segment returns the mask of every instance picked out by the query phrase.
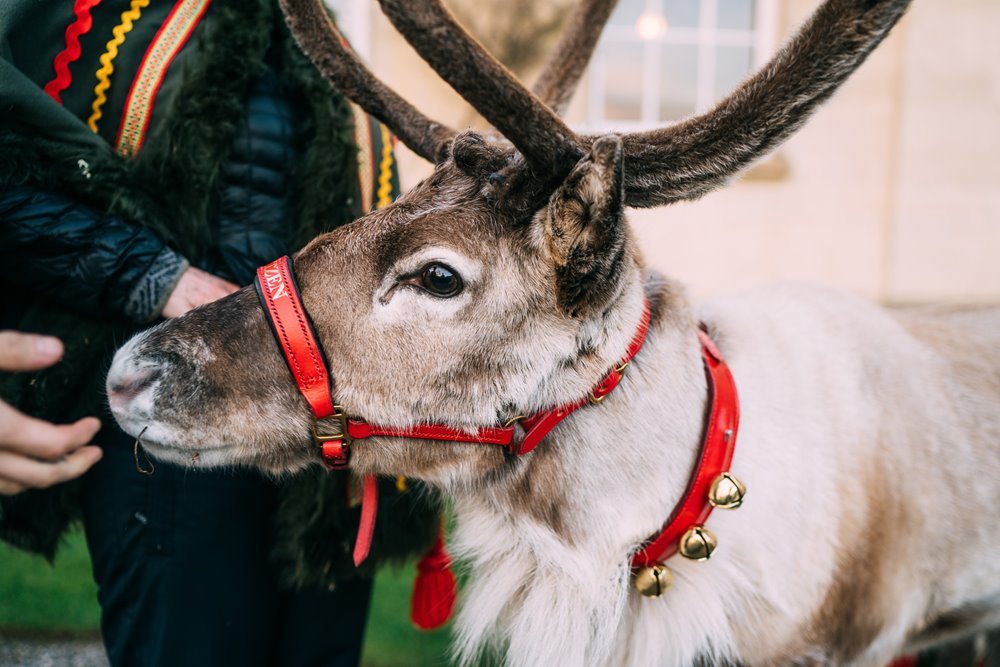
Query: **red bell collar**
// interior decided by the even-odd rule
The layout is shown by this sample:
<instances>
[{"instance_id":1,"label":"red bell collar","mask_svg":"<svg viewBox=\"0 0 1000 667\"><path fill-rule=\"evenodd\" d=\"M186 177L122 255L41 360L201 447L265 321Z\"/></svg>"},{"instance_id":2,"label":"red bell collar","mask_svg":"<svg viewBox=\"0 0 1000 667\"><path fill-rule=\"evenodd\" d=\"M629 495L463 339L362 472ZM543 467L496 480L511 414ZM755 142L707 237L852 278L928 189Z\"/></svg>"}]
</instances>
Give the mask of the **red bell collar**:
<instances>
[{"instance_id":1,"label":"red bell collar","mask_svg":"<svg viewBox=\"0 0 1000 667\"><path fill-rule=\"evenodd\" d=\"M715 345L703 329L698 331L705 368L709 394L709 415L699 457L684 494L660 532L645 544L631 559L635 587L646 596L657 597L668 589L673 576L663 562L677 553L692 560L707 560L718 544L715 537L704 525L714 509L734 509L741 506L746 490L742 483L729 472L734 452L739 422L738 395L733 377Z\"/></svg>"}]
</instances>

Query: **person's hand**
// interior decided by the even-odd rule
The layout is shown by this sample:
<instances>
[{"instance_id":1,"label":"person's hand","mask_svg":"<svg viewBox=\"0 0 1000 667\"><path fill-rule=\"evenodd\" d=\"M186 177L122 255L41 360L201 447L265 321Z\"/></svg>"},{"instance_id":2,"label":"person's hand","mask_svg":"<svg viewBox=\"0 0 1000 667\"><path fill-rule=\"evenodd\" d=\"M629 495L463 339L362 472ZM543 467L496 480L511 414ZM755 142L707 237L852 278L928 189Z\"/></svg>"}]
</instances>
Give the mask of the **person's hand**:
<instances>
[{"instance_id":1,"label":"person's hand","mask_svg":"<svg viewBox=\"0 0 1000 667\"><path fill-rule=\"evenodd\" d=\"M100 420L89 416L69 425L56 425L24 415L0 399L0 494L11 495L29 488L44 488L76 477L82 474L101 458L102 452L97 446L87 445L100 427ZM63 353L62 342L53 337L25 334L12 331L0 331L0 370L13 371L37 370L51 365L60 359Z\"/></svg>"},{"instance_id":2,"label":"person's hand","mask_svg":"<svg viewBox=\"0 0 1000 667\"><path fill-rule=\"evenodd\" d=\"M214 301L238 290L238 286L223 279L194 267L189 267L183 274L168 299L162 312L163 318L172 318L177 317L194 308Z\"/></svg>"}]
</instances>

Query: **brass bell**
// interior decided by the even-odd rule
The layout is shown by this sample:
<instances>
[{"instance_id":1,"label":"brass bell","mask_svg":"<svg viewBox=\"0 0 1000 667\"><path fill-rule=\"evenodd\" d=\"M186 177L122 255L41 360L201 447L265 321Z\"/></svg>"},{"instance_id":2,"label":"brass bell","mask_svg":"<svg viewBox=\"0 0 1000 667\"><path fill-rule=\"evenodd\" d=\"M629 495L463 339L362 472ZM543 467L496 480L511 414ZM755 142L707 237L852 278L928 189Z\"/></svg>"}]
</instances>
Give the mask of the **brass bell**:
<instances>
[{"instance_id":1,"label":"brass bell","mask_svg":"<svg viewBox=\"0 0 1000 667\"><path fill-rule=\"evenodd\" d=\"M713 533L703 526L696 525L686 531L679 541L679 553L686 558L697 561L701 561L708 560L718 545L717 539Z\"/></svg>"},{"instance_id":2,"label":"brass bell","mask_svg":"<svg viewBox=\"0 0 1000 667\"><path fill-rule=\"evenodd\" d=\"M672 583L672 574L668 567L661 563L657 562L653 562L641 568L635 574L633 580L633 587L640 593L645 596L654 598L658 597L667 591L670 587Z\"/></svg>"},{"instance_id":3,"label":"brass bell","mask_svg":"<svg viewBox=\"0 0 1000 667\"><path fill-rule=\"evenodd\" d=\"M746 486L729 472L724 472L714 480L710 488L708 496L709 503L715 508L724 509L735 509L742 505L746 492Z\"/></svg>"}]
</instances>

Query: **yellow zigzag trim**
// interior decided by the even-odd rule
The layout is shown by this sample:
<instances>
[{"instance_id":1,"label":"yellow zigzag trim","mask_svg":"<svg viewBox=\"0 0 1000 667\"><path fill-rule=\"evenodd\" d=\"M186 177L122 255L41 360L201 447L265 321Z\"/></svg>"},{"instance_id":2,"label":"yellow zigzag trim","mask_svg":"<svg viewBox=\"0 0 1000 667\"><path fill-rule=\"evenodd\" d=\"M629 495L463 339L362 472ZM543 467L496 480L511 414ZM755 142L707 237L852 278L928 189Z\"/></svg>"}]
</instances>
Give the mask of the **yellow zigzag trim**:
<instances>
[{"instance_id":1,"label":"yellow zigzag trim","mask_svg":"<svg viewBox=\"0 0 1000 667\"><path fill-rule=\"evenodd\" d=\"M377 193L377 208L380 209L390 204L392 200L391 195L392 186L391 182L393 157L392 150L392 142L390 132L386 126L380 123L379 126L381 132L382 152L382 159L380 165L379 187Z\"/></svg>"},{"instance_id":2,"label":"yellow zigzag trim","mask_svg":"<svg viewBox=\"0 0 1000 667\"><path fill-rule=\"evenodd\" d=\"M112 30L113 39L106 43L106 52L100 56L101 67L96 74L98 83L94 90L96 98L92 104L92 113L86 123L95 134L99 131L97 123L103 115L102 108L107 100L105 93L110 86L110 77L114 71L113 60L118 56L118 47L124 43L126 34L133 29L134 21L140 18L142 8L148 6L150 0L132 0L130 9L121 14L121 23Z\"/></svg>"}]
</instances>

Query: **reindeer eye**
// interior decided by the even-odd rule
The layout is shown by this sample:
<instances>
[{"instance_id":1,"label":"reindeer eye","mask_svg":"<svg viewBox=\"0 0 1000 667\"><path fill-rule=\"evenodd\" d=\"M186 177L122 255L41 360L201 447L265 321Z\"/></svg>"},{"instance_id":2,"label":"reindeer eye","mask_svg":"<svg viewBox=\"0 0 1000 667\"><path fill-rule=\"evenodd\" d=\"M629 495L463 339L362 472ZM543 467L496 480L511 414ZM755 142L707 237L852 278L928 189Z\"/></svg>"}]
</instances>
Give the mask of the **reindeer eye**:
<instances>
[{"instance_id":1,"label":"reindeer eye","mask_svg":"<svg viewBox=\"0 0 1000 667\"><path fill-rule=\"evenodd\" d=\"M420 286L432 294L443 297L451 297L456 295L463 289L463 283L461 277L449 267L440 263L432 263L423 268L419 277Z\"/></svg>"}]
</instances>

